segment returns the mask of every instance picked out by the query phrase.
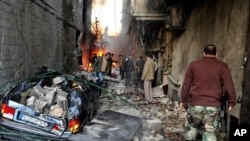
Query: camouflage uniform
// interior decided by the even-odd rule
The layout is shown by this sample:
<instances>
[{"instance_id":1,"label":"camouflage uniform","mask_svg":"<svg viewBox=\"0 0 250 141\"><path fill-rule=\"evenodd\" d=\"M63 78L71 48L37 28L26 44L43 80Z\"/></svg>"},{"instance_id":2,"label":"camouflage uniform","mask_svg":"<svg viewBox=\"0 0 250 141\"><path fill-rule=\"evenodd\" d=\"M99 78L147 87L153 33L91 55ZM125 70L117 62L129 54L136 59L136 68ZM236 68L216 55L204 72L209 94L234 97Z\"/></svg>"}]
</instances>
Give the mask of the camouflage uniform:
<instances>
[{"instance_id":1,"label":"camouflage uniform","mask_svg":"<svg viewBox=\"0 0 250 141\"><path fill-rule=\"evenodd\" d=\"M214 132L217 130L219 126L218 117L220 109L220 107L216 107L200 106L189 106L188 111L187 118L188 122L186 127L185 130L185 135L184 135L186 140L195 140L198 134L202 134L202 141L216 141L217 139Z\"/></svg>"}]
</instances>

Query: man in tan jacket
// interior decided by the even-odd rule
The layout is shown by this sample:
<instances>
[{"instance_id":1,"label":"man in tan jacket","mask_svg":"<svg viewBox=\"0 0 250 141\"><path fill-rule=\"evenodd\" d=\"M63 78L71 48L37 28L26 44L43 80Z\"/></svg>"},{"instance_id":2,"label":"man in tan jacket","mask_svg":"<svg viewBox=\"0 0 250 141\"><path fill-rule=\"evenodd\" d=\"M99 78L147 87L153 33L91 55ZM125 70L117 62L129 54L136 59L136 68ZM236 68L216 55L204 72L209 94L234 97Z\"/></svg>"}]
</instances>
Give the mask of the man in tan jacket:
<instances>
[{"instance_id":1,"label":"man in tan jacket","mask_svg":"<svg viewBox=\"0 0 250 141\"><path fill-rule=\"evenodd\" d=\"M152 54L147 53L146 56L146 61L144 66L142 75L142 79L144 82L144 87L145 97L148 102L152 102L153 98L152 89L152 81L154 78L155 67L155 63L154 63Z\"/></svg>"}]
</instances>

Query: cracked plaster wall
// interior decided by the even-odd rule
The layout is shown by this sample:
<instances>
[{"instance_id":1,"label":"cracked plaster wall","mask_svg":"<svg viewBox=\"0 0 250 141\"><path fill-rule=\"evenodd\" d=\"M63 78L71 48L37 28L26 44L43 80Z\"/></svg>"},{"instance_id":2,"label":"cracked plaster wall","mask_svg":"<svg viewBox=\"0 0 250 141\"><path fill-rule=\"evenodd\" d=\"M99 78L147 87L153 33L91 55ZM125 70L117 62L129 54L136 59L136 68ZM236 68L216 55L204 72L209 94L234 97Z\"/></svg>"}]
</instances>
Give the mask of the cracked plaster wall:
<instances>
[{"instance_id":1,"label":"cracked plaster wall","mask_svg":"<svg viewBox=\"0 0 250 141\"><path fill-rule=\"evenodd\" d=\"M2 84L29 77L34 75L38 67L45 66L62 71L70 72L72 69L77 68L75 62L77 62L73 55L75 36L75 27L73 26L73 5L72 1L50 0L42 0L44 1L36 0L0 0L0 37L1 41L0 48L0 84Z\"/></svg>"}]
</instances>

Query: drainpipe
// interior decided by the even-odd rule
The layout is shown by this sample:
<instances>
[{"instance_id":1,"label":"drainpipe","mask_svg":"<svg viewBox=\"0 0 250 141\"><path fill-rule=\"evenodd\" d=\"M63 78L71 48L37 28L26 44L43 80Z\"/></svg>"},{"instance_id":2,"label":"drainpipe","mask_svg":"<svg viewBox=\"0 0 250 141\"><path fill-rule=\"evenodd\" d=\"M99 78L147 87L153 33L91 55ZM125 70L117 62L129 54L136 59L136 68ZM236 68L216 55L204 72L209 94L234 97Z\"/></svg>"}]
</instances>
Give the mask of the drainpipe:
<instances>
[{"instance_id":1,"label":"drainpipe","mask_svg":"<svg viewBox=\"0 0 250 141\"><path fill-rule=\"evenodd\" d=\"M28 49L25 55L25 66L24 64L25 70L25 77L28 77L30 73L29 64L30 66L30 59L31 61L29 54L29 50L31 49L30 34L30 1L26 1L25 6L25 28L24 43L25 41Z\"/></svg>"},{"instance_id":2,"label":"drainpipe","mask_svg":"<svg viewBox=\"0 0 250 141\"><path fill-rule=\"evenodd\" d=\"M0 59L2 62L2 52L3 54L2 49L4 46L4 38L5 34L4 36L5 29L5 25L6 17L4 17L3 27L2 32L1 44L0 49Z\"/></svg>"}]
</instances>

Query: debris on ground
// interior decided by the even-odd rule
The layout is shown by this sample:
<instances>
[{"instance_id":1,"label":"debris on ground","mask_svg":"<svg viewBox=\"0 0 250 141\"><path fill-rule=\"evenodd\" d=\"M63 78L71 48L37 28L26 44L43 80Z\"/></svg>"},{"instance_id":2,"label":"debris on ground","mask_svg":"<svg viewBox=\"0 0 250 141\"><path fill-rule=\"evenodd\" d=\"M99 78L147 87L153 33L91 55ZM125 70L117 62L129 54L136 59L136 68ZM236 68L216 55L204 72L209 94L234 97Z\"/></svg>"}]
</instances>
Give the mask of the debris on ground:
<instances>
[{"instance_id":1,"label":"debris on ground","mask_svg":"<svg viewBox=\"0 0 250 141\"><path fill-rule=\"evenodd\" d=\"M142 133L140 137L136 136L134 137L134 141L182 141L183 137L185 121L186 112L180 112L177 106L173 103L167 99L166 95L163 94L163 90L159 87L154 89L154 96L153 101L149 103L145 99L143 90L139 88L129 87L125 87L125 80L116 79L106 76L105 79L106 84L102 91L102 95L100 98L100 107L97 113L101 113L107 110L110 110L133 116L139 117L141 120L143 125L142 129ZM85 72L84 75L88 77L92 75Z\"/></svg>"}]
</instances>

